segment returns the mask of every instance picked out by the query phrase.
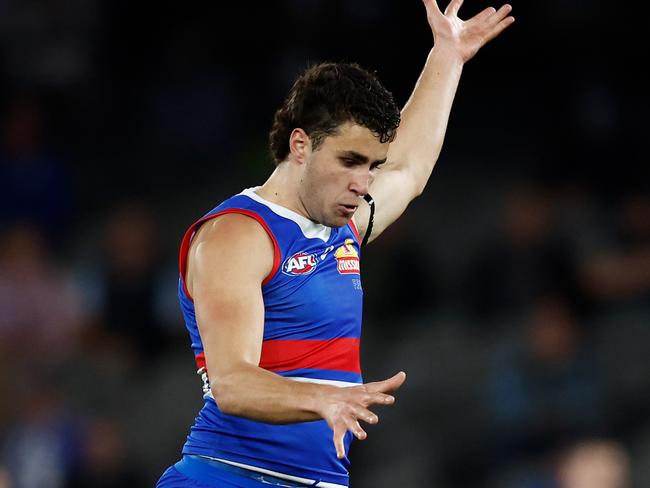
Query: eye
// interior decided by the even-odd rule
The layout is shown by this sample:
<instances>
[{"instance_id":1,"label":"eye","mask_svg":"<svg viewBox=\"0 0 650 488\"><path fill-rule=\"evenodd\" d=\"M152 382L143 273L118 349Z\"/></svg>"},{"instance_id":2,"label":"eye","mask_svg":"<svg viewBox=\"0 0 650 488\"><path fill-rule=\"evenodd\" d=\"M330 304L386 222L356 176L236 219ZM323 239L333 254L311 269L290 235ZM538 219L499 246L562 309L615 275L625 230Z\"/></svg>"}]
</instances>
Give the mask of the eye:
<instances>
[{"instance_id":1,"label":"eye","mask_svg":"<svg viewBox=\"0 0 650 488\"><path fill-rule=\"evenodd\" d=\"M371 164L370 171L374 171L381 168L380 167L386 162L384 161L380 162Z\"/></svg>"}]
</instances>

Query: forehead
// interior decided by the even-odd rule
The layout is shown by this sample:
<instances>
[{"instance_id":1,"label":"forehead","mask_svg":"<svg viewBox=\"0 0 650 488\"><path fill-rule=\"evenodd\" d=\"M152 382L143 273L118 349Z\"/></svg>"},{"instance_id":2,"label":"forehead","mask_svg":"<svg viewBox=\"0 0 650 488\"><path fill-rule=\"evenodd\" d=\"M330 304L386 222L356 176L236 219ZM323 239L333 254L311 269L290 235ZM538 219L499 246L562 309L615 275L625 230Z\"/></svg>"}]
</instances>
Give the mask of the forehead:
<instances>
[{"instance_id":1,"label":"forehead","mask_svg":"<svg viewBox=\"0 0 650 488\"><path fill-rule=\"evenodd\" d=\"M368 128L351 122L346 122L339 126L337 133L325 138L319 150L337 152L353 151L367 157L370 161L381 160L385 158L387 153L389 144L380 142L378 137L373 134Z\"/></svg>"}]
</instances>

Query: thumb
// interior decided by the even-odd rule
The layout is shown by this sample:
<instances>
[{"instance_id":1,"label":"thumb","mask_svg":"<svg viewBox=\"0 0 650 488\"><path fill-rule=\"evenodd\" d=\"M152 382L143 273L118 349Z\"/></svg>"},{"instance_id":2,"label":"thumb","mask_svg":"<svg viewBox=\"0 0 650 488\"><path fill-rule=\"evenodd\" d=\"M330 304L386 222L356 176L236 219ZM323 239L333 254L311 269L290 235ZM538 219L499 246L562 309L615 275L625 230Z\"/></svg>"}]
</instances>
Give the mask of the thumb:
<instances>
[{"instance_id":1,"label":"thumb","mask_svg":"<svg viewBox=\"0 0 650 488\"><path fill-rule=\"evenodd\" d=\"M379 392L383 393L387 393L395 391L401 387L404 382L406 378L406 372L400 371L392 377L382 381L369 383L365 385L368 392L372 393Z\"/></svg>"}]
</instances>

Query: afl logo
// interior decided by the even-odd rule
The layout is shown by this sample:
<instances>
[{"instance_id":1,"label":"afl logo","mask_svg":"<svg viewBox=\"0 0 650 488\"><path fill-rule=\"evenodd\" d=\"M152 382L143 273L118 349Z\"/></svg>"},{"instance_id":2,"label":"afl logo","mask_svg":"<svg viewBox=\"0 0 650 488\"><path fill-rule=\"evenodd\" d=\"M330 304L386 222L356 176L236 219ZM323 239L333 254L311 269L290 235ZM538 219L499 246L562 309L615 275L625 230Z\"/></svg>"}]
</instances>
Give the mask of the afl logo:
<instances>
[{"instance_id":1,"label":"afl logo","mask_svg":"<svg viewBox=\"0 0 650 488\"><path fill-rule=\"evenodd\" d=\"M289 275L306 275L314 271L317 265L317 256L314 254L309 254L303 251L301 251L286 259L282 267L282 273Z\"/></svg>"}]
</instances>

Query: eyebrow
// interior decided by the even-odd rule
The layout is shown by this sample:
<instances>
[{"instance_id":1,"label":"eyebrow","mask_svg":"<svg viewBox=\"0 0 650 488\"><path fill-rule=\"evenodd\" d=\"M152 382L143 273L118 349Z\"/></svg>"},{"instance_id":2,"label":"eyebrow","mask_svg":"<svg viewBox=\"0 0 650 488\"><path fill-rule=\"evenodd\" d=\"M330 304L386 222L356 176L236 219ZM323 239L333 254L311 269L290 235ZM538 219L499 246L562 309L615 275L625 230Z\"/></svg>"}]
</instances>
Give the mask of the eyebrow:
<instances>
[{"instance_id":1,"label":"eyebrow","mask_svg":"<svg viewBox=\"0 0 650 488\"><path fill-rule=\"evenodd\" d=\"M369 161L368 157L355 151L351 150L347 151L340 152L338 156L340 158L350 159L354 160L358 164L365 164ZM378 166L386 162L386 158L380 160L376 160L372 162L372 166Z\"/></svg>"}]
</instances>

